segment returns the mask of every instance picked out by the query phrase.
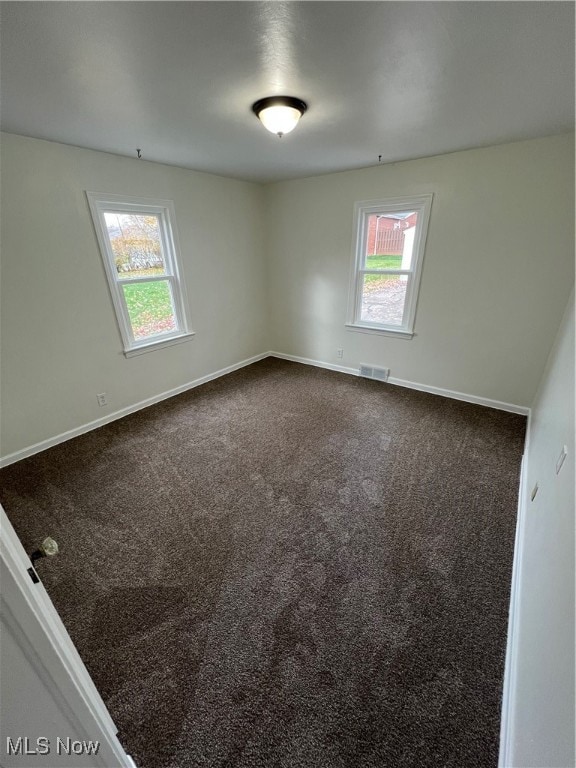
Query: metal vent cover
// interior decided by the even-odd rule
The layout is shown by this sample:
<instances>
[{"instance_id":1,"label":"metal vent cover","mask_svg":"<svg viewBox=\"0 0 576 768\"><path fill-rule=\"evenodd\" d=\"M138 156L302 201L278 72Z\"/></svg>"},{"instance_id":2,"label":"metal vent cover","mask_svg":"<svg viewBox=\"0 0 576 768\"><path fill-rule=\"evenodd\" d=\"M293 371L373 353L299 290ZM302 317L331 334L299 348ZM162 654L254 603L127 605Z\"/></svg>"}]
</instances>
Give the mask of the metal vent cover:
<instances>
[{"instance_id":1,"label":"metal vent cover","mask_svg":"<svg viewBox=\"0 0 576 768\"><path fill-rule=\"evenodd\" d=\"M390 368L380 368L361 364L359 370L360 376L376 380L383 381L387 381L389 377L390 372Z\"/></svg>"}]
</instances>

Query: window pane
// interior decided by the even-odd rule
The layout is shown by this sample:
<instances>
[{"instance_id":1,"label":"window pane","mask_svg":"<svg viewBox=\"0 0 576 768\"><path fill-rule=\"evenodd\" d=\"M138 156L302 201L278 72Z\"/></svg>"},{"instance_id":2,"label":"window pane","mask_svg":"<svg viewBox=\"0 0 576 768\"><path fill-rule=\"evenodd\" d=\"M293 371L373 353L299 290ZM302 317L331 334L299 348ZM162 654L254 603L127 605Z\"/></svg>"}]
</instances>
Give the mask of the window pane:
<instances>
[{"instance_id":1,"label":"window pane","mask_svg":"<svg viewBox=\"0 0 576 768\"><path fill-rule=\"evenodd\" d=\"M369 274L364 276L360 317L361 322L377 323L386 325L401 326L402 322L408 281L408 275L377 275Z\"/></svg>"},{"instance_id":2,"label":"window pane","mask_svg":"<svg viewBox=\"0 0 576 768\"><path fill-rule=\"evenodd\" d=\"M177 330L177 326L170 285L165 279L151 282L124 284L122 287L127 306L133 333L135 339L139 340L160 334L167 333Z\"/></svg>"},{"instance_id":3,"label":"window pane","mask_svg":"<svg viewBox=\"0 0 576 768\"><path fill-rule=\"evenodd\" d=\"M410 269L412 264L412 257L418 212L408 211L395 213L369 214L366 218L367 233L366 242L365 267L369 269L378 269L382 268L391 269Z\"/></svg>"},{"instance_id":4,"label":"window pane","mask_svg":"<svg viewBox=\"0 0 576 768\"><path fill-rule=\"evenodd\" d=\"M146 276L163 275L167 272L162 251L160 232L159 219L156 215L133 214L118 212L105 212L104 216L108 235L114 256L115 265L120 279Z\"/></svg>"}]
</instances>

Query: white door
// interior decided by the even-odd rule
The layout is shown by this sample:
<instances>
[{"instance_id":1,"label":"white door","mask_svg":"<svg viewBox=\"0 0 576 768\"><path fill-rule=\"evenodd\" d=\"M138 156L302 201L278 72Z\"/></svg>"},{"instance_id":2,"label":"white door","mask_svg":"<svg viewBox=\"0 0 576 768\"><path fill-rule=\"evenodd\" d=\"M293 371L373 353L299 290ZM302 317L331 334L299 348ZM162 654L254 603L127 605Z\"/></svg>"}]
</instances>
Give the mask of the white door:
<instances>
[{"instance_id":1,"label":"white door","mask_svg":"<svg viewBox=\"0 0 576 768\"><path fill-rule=\"evenodd\" d=\"M4 511L0 505L1 540L0 545L1 577L1 663L0 768L21 768L35 766L45 768L135 768L133 761L125 752L117 737L117 730L79 655L41 582L34 583L29 572L32 565Z\"/></svg>"}]
</instances>

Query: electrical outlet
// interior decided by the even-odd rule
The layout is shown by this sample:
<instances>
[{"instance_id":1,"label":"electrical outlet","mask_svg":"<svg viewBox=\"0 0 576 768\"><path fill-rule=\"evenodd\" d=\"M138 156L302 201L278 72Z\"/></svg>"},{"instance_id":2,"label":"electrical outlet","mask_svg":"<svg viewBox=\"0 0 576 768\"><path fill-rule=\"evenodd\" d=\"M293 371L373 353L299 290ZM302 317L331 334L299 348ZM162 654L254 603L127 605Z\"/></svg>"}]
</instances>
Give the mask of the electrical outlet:
<instances>
[{"instance_id":1,"label":"electrical outlet","mask_svg":"<svg viewBox=\"0 0 576 768\"><path fill-rule=\"evenodd\" d=\"M556 474L560 474L559 473L563 465L567 455L567 446L563 446L562 450L557 460L556 465Z\"/></svg>"},{"instance_id":2,"label":"electrical outlet","mask_svg":"<svg viewBox=\"0 0 576 768\"><path fill-rule=\"evenodd\" d=\"M343 348L339 348L336 350L337 356L339 359L343 358L344 351Z\"/></svg>"},{"instance_id":3,"label":"electrical outlet","mask_svg":"<svg viewBox=\"0 0 576 768\"><path fill-rule=\"evenodd\" d=\"M106 393L101 393L96 395L98 404L101 407L105 406L108 404L107 397Z\"/></svg>"}]
</instances>

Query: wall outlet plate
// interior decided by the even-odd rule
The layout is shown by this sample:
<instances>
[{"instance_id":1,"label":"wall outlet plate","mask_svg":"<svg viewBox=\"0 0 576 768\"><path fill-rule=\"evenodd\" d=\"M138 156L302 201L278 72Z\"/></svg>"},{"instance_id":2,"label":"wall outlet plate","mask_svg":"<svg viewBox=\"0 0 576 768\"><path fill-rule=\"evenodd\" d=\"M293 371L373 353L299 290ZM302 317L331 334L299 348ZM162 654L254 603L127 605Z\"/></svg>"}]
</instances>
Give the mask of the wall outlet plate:
<instances>
[{"instance_id":1,"label":"wall outlet plate","mask_svg":"<svg viewBox=\"0 0 576 768\"><path fill-rule=\"evenodd\" d=\"M559 474L560 470L561 470L567 456L567 447L568 446L564 445L556 463L556 474Z\"/></svg>"}]
</instances>

